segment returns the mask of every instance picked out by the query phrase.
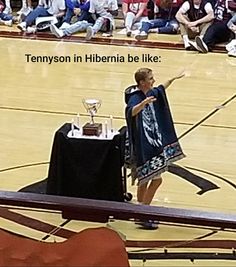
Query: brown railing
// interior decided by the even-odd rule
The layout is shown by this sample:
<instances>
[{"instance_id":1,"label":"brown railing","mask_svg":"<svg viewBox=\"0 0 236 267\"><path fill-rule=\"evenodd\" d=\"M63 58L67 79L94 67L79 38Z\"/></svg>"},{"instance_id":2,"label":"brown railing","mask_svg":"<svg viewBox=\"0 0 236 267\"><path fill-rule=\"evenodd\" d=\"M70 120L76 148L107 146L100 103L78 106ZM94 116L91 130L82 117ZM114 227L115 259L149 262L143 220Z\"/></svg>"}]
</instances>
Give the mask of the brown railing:
<instances>
[{"instance_id":1,"label":"brown railing","mask_svg":"<svg viewBox=\"0 0 236 267\"><path fill-rule=\"evenodd\" d=\"M103 222L108 221L110 216L111 218L124 220L137 219L151 219L163 222L168 222L195 225L217 227L221 228L236 229L236 215L232 214L227 214L215 212L211 212L196 210L172 208L153 206L146 206L127 203L123 203L110 201L86 199L58 196L39 194L15 192L4 191L0 191L0 205L5 205L36 208L61 211L63 218L70 219Z\"/></svg>"}]
</instances>

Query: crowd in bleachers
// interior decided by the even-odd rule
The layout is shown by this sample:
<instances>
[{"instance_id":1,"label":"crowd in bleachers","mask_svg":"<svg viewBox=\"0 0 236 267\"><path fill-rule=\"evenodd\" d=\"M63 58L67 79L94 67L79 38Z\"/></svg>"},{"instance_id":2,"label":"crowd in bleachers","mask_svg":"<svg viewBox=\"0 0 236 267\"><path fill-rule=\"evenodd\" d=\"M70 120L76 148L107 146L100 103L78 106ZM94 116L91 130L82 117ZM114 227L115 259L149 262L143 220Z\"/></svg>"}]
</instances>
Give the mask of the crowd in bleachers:
<instances>
[{"instance_id":1,"label":"crowd in bleachers","mask_svg":"<svg viewBox=\"0 0 236 267\"><path fill-rule=\"evenodd\" d=\"M123 22L126 36L131 37L133 33L136 41L147 39L149 34L176 34L180 32L186 50L196 50L202 53L206 53L212 50L216 44L223 43L227 43L226 47L229 56L236 56L236 0L123 0L122 7ZM111 36L115 27L115 19L118 14L118 5L117 0L39 0L37 5L34 9L31 0L22 0L22 7L13 17L12 13L11 0L0 1L0 23L7 26L12 26L13 23L17 23L18 29L29 34L33 34L37 31L48 29L58 38L71 35L78 32L86 32L86 39L89 40L93 38L99 30L106 36Z\"/></svg>"}]
</instances>

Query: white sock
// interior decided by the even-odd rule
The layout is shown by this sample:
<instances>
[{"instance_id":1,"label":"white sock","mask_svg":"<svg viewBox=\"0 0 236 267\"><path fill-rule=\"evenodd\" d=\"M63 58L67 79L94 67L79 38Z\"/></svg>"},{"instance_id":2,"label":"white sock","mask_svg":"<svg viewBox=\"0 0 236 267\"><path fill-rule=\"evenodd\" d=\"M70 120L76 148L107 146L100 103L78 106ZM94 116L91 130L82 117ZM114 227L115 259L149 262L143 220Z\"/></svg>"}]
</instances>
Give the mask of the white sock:
<instances>
[{"instance_id":1,"label":"white sock","mask_svg":"<svg viewBox=\"0 0 236 267\"><path fill-rule=\"evenodd\" d=\"M183 35L182 37L184 44L185 47L188 47L189 45L189 39L187 35Z\"/></svg>"}]
</instances>

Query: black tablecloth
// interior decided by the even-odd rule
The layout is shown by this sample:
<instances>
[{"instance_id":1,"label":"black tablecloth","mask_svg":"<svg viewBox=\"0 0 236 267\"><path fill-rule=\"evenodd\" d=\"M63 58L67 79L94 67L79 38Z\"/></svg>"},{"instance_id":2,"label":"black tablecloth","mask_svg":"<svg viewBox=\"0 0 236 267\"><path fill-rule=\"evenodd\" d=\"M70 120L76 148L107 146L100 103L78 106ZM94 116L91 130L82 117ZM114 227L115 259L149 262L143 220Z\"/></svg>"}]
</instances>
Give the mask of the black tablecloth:
<instances>
[{"instance_id":1,"label":"black tablecloth","mask_svg":"<svg viewBox=\"0 0 236 267\"><path fill-rule=\"evenodd\" d=\"M68 138L67 135L71 128L70 124L66 123L55 133L50 162L47 186L47 194L59 195L75 197L97 199L117 201L123 201L124 197L122 175L124 140L124 132L117 135L111 140L82 139L72 138Z\"/></svg>"}]
</instances>

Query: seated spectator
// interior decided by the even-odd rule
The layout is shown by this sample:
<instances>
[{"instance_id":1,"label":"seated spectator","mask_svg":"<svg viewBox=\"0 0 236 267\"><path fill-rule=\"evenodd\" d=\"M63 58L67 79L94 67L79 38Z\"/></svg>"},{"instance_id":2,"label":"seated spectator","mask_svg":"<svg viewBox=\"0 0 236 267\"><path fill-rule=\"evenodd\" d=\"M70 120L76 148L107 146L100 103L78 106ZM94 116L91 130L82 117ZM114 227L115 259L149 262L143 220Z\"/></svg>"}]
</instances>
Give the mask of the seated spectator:
<instances>
[{"instance_id":1,"label":"seated spectator","mask_svg":"<svg viewBox=\"0 0 236 267\"><path fill-rule=\"evenodd\" d=\"M236 0L229 2L229 9L233 12L233 16L229 21L227 25L229 29L233 32L234 36L234 38L230 43L226 45L226 48L228 52L228 56L231 56L236 57Z\"/></svg>"},{"instance_id":2,"label":"seated spectator","mask_svg":"<svg viewBox=\"0 0 236 267\"><path fill-rule=\"evenodd\" d=\"M195 38L196 46L197 50L202 53L207 53L209 50L210 52L215 45L216 44L226 42L230 40L232 32L231 31L228 27L227 24L231 18L231 14L229 13L227 0L217 0L215 7L215 18L213 23L207 30L202 38L198 36Z\"/></svg>"},{"instance_id":3,"label":"seated spectator","mask_svg":"<svg viewBox=\"0 0 236 267\"><path fill-rule=\"evenodd\" d=\"M130 37L132 32L132 30L131 32L133 26L138 23L138 27L140 26L140 22L147 20L146 21L148 20L148 16L147 18L148 13L147 6L148 0L123 0L122 6L122 10L124 18L125 23L126 33L127 37Z\"/></svg>"},{"instance_id":4,"label":"seated spectator","mask_svg":"<svg viewBox=\"0 0 236 267\"><path fill-rule=\"evenodd\" d=\"M118 7L117 0L105 0L101 1L97 0L90 0L90 7L89 11L95 19L95 22L93 26L89 26L87 29L86 40L90 40L98 31L102 31L107 33L108 37L112 35L112 32L115 27L114 16L118 16ZM95 18L98 17L97 19Z\"/></svg>"},{"instance_id":5,"label":"seated spectator","mask_svg":"<svg viewBox=\"0 0 236 267\"><path fill-rule=\"evenodd\" d=\"M94 18L92 17L91 13L88 12L90 7L90 3L88 0L86 3L86 8L84 8L84 13L81 13L81 16L78 17L78 21L72 24L70 24L66 23L65 21L59 29L56 25L51 25L50 28L51 32L58 38L61 38L65 36L69 36L75 33L80 32L85 32L89 26L92 26L95 22Z\"/></svg>"},{"instance_id":6,"label":"seated spectator","mask_svg":"<svg viewBox=\"0 0 236 267\"><path fill-rule=\"evenodd\" d=\"M182 0L157 0L156 2L156 6L158 11L157 16L158 16L156 19L148 21L142 22L142 24L138 34L135 37L135 39L140 40L147 39L148 37L148 32L152 32L160 34L174 34L178 33L179 25L175 17L180 5L182 4Z\"/></svg>"},{"instance_id":7,"label":"seated spectator","mask_svg":"<svg viewBox=\"0 0 236 267\"><path fill-rule=\"evenodd\" d=\"M22 0L22 7L17 13L17 15L21 15L23 12L26 16L27 15L33 10L32 5L32 4L31 0ZM10 0L5 0L5 4L6 6L3 12L6 14L11 14L12 12L12 10Z\"/></svg>"},{"instance_id":8,"label":"seated spectator","mask_svg":"<svg viewBox=\"0 0 236 267\"><path fill-rule=\"evenodd\" d=\"M211 24L214 18L214 12L211 3L204 0L186 0L182 5L178 11L176 15L176 19L180 24L180 30L181 34L184 44L185 49L187 50L191 49L192 44L189 39L192 39L198 36L202 37L205 33L208 28ZM193 44L194 48L196 47Z\"/></svg>"},{"instance_id":9,"label":"seated spectator","mask_svg":"<svg viewBox=\"0 0 236 267\"><path fill-rule=\"evenodd\" d=\"M76 20L78 21L87 20L87 19L90 15L88 11L90 6L89 0L67 0L65 1L66 5L66 13L64 18L63 19L63 24L61 28L65 28L65 26L68 27L71 22L72 17L76 16Z\"/></svg>"},{"instance_id":10,"label":"seated spectator","mask_svg":"<svg viewBox=\"0 0 236 267\"><path fill-rule=\"evenodd\" d=\"M31 27L35 22L36 18L41 17L55 16L58 19L62 19L65 13L65 4L64 0L54 0L50 1L44 0L39 0L39 3L37 7L25 17L24 21L18 24L17 27L22 31L29 33L35 33L36 29L37 28Z\"/></svg>"},{"instance_id":11,"label":"seated spectator","mask_svg":"<svg viewBox=\"0 0 236 267\"><path fill-rule=\"evenodd\" d=\"M13 23L13 19L14 19L12 15L11 14L7 14L3 12L5 9L4 10L5 6L4 4L1 0L0 3L0 24L7 26L10 26L11 27Z\"/></svg>"}]
</instances>

